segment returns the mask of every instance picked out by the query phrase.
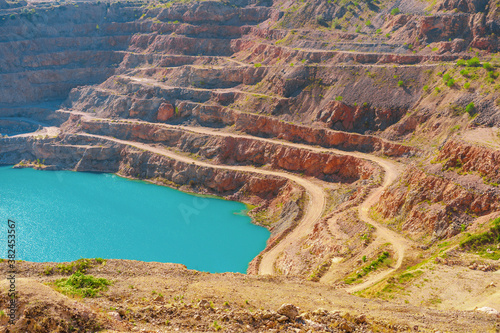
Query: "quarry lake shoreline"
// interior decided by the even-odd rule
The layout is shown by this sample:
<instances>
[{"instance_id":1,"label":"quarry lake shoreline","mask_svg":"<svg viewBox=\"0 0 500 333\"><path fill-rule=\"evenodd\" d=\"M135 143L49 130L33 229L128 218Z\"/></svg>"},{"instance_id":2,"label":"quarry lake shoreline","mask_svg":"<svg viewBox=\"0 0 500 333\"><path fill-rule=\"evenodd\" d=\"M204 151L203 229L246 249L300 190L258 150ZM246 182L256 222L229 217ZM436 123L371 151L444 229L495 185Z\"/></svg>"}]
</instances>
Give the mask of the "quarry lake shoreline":
<instances>
[{"instance_id":1,"label":"quarry lake shoreline","mask_svg":"<svg viewBox=\"0 0 500 333\"><path fill-rule=\"evenodd\" d=\"M265 247L269 231L250 222L250 218L242 213L246 206L241 203L217 198L200 197L168 187L145 182L132 181L114 174L56 171L49 173L32 169L14 169L2 166L0 173L2 204L0 208L0 215L19 221L19 259L38 262L67 262L82 258L101 258L180 263L191 269L213 272L246 272L248 263Z\"/></svg>"}]
</instances>

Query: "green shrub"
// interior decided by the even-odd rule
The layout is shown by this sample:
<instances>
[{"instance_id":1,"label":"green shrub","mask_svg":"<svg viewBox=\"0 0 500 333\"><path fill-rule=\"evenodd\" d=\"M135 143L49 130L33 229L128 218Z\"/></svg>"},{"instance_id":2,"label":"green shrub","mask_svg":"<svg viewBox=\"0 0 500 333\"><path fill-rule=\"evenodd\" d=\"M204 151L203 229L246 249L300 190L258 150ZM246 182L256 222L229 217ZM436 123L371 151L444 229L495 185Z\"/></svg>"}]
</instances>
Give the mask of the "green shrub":
<instances>
[{"instance_id":1,"label":"green shrub","mask_svg":"<svg viewBox=\"0 0 500 333\"><path fill-rule=\"evenodd\" d=\"M44 269L43 275L52 275L54 272L53 267L48 266L47 265Z\"/></svg>"},{"instance_id":2,"label":"green shrub","mask_svg":"<svg viewBox=\"0 0 500 333\"><path fill-rule=\"evenodd\" d=\"M336 17L333 21L332 19L331 27L335 29L337 29L341 28L341 25L338 19Z\"/></svg>"},{"instance_id":3,"label":"green shrub","mask_svg":"<svg viewBox=\"0 0 500 333\"><path fill-rule=\"evenodd\" d=\"M466 66L466 61L463 59L458 59L456 64L459 66Z\"/></svg>"},{"instance_id":4,"label":"green shrub","mask_svg":"<svg viewBox=\"0 0 500 333\"><path fill-rule=\"evenodd\" d=\"M451 78L447 81L446 85L449 87L453 87L455 83L454 79L452 78Z\"/></svg>"},{"instance_id":5,"label":"green shrub","mask_svg":"<svg viewBox=\"0 0 500 333\"><path fill-rule=\"evenodd\" d=\"M480 62L478 58L477 57L473 57L473 58L467 60L466 62L467 66L472 67L478 67L480 66Z\"/></svg>"},{"instance_id":6,"label":"green shrub","mask_svg":"<svg viewBox=\"0 0 500 333\"><path fill-rule=\"evenodd\" d=\"M368 20L366 21L365 22L366 27L367 26L371 26L371 22L372 21Z\"/></svg>"},{"instance_id":7,"label":"green shrub","mask_svg":"<svg viewBox=\"0 0 500 333\"><path fill-rule=\"evenodd\" d=\"M442 76L444 74L442 72L438 72L437 74L438 76Z\"/></svg>"},{"instance_id":8,"label":"green shrub","mask_svg":"<svg viewBox=\"0 0 500 333\"><path fill-rule=\"evenodd\" d=\"M404 82L401 80L399 80L398 83L398 87L400 87L404 86Z\"/></svg>"},{"instance_id":9,"label":"green shrub","mask_svg":"<svg viewBox=\"0 0 500 333\"><path fill-rule=\"evenodd\" d=\"M377 269L379 265L383 263L385 259L387 259L389 256L389 252L385 251L375 260L373 261L368 265L364 267L363 268L362 270L366 273L365 275L371 271L373 271Z\"/></svg>"},{"instance_id":10,"label":"green shrub","mask_svg":"<svg viewBox=\"0 0 500 333\"><path fill-rule=\"evenodd\" d=\"M469 115L473 114L475 110L475 106L473 102L472 102L468 104L465 109L466 112L470 114Z\"/></svg>"},{"instance_id":11,"label":"green shrub","mask_svg":"<svg viewBox=\"0 0 500 333\"><path fill-rule=\"evenodd\" d=\"M263 65L260 63L255 63L254 66L255 68L259 68Z\"/></svg>"},{"instance_id":12,"label":"green shrub","mask_svg":"<svg viewBox=\"0 0 500 333\"><path fill-rule=\"evenodd\" d=\"M60 272L58 273L65 274L69 274L67 275L77 272L82 273L86 273L87 269L91 268L95 266L94 263L92 259L85 259L83 258L67 264L60 264L56 266L56 270ZM104 261L104 259L98 258L94 260L101 265Z\"/></svg>"},{"instance_id":13,"label":"green shrub","mask_svg":"<svg viewBox=\"0 0 500 333\"><path fill-rule=\"evenodd\" d=\"M489 71L493 70L493 67L490 63L486 62L484 63L483 64L483 68Z\"/></svg>"},{"instance_id":14,"label":"green shrub","mask_svg":"<svg viewBox=\"0 0 500 333\"><path fill-rule=\"evenodd\" d=\"M446 82L452 77L447 73L443 75L443 81Z\"/></svg>"},{"instance_id":15,"label":"green shrub","mask_svg":"<svg viewBox=\"0 0 500 333\"><path fill-rule=\"evenodd\" d=\"M341 96L337 96L335 99L335 100L340 101L344 100L343 99L343 97Z\"/></svg>"},{"instance_id":16,"label":"green shrub","mask_svg":"<svg viewBox=\"0 0 500 333\"><path fill-rule=\"evenodd\" d=\"M396 15L400 13L400 12L399 8L395 7L397 8L393 8L390 13L392 15Z\"/></svg>"},{"instance_id":17,"label":"green shrub","mask_svg":"<svg viewBox=\"0 0 500 333\"><path fill-rule=\"evenodd\" d=\"M464 88L467 89L471 88L470 87L470 82L465 82L464 84Z\"/></svg>"},{"instance_id":18,"label":"green shrub","mask_svg":"<svg viewBox=\"0 0 500 333\"><path fill-rule=\"evenodd\" d=\"M323 15L321 14L317 16L316 17L316 21L318 25L319 23L319 25L327 27L328 25L328 24L324 19Z\"/></svg>"},{"instance_id":19,"label":"green shrub","mask_svg":"<svg viewBox=\"0 0 500 333\"><path fill-rule=\"evenodd\" d=\"M65 294L73 295L77 295L83 297L97 297L99 292L107 290L108 286L112 284L112 282L104 278L96 278L91 275L85 275L79 272L77 272L67 278L56 280L55 284L60 291Z\"/></svg>"},{"instance_id":20,"label":"green shrub","mask_svg":"<svg viewBox=\"0 0 500 333\"><path fill-rule=\"evenodd\" d=\"M461 75L465 77L468 77L469 75L469 71L466 69L462 69L460 72Z\"/></svg>"},{"instance_id":21,"label":"green shrub","mask_svg":"<svg viewBox=\"0 0 500 333\"><path fill-rule=\"evenodd\" d=\"M423 88L424 91L427 92L429 88L429 86L428 85L424 85Z\"/></svg>"},{"instance_id":22,"label":"green shrub","mask_svg":"<svg viewBox=\"0 0 500 333\"><path fill-rule=\"evenodd\" d=\"M389 252L385 251L378 257L378 258L362 268L361 269L356 275L349 277L344 280L345 283L350 284L366 275L372 271L373 271L377 270L379 266L383 264L386 259L390 256ZM366 256L362 257L363 262L366 262Z\"/></svg>"}]
</instances>

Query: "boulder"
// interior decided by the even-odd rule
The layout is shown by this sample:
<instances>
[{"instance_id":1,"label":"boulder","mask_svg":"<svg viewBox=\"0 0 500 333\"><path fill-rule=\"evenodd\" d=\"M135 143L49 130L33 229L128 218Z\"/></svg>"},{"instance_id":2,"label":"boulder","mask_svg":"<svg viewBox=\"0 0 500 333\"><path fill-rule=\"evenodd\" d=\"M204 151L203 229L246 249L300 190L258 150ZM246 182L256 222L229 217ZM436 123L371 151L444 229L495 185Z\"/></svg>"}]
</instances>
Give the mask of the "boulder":
<instances>
[{"instance_id":1,"label":"boulder","mask_svg":"<svg viewBox=\"0 0 500 333\"><path fill-rule=\"evenodd\" d=\"M163 102L159 107L158 109L157 118L158 121L166 121L173 117L175 113L175 109L173 105L167 102Z\"/></svg>"},{"instance_id":2,"label":"boulder","mask_svg":"<svg viewBox=\"0 0 500 333\"><path fill-rule=\"evenodd\" d=\"M484 306L486 307L477 308L476 311L478 311L493 315L498 315L500 314L496 309L489 307L488 307Z\"/></svg>"},{"instance_id":3,"label":"boulder","mask_svg":"<svg viewBox=\"0 0 500 333\"><path fill-rule=\"evenodd\" d=\"M299 312L299 310L295 305L291 304L283 304L277 311L277 313L283 316L286 316L288 319L293 320L298 316Z\"/></svg>"}]
</instances>

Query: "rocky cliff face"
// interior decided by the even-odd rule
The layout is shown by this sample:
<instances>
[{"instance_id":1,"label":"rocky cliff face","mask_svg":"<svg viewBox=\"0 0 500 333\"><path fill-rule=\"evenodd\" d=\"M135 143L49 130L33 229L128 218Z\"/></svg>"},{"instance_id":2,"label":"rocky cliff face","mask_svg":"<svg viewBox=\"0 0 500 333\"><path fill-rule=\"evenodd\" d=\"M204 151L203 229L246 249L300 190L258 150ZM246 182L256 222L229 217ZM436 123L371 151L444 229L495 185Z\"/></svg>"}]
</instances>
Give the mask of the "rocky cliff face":
<instances>
[{"instance_id":1,"label":"rocky cliff face","mask_svg":"<svg viewBox=\"0 0 500 333\"><path fill-rule=\"evenodd\" d=\"M7 138L1 139L1 159L0 164L16 164L23 160L38 161L45 165L51 166L56 169L67 169L79 171L93 171L117 173L129 177L169 182L178 186L189 186L198 191L229 197L233 199L242 199L246 196L264 200L277 196L287 185L287 181L273 176L263 178L254 174L195 166L105 140L73 135L69 135L58 139Z\"/></svg>"},{"instance_id":2,"label":"rocky cliff face","mask_svg":"<svg viewBox=\"0 0 500 333\"><path fill-rule=\"evenodd\" d=\"M485 215L500 209L500 190L495 187L479 184L477 176L461 176L451 172L442 172L438 169L424 171L415 167L409 167L400 178L398 182L394 184L383 193L375 209L385 218L391 219L393 226L416 237L420 237L425 241L438 239L455 235L465 228L478 216Z\"/></svg>"},{"instance_id":3,"label":"rocky cliff face","mask_svg":"<svg viewBox=\"0 0 500 333\"><path fill-rule=\"evenodd\" d=\"M447 169L450 168L455 169L460 173L476 173L482 177L485 182L497 184L500 183L500 151L483 147L480 147L458 141L448 141L443 147L436 159L442 162L443 168Z\"/></svg>"},{"instance_id":4,"label":"rocky cliff face","mask_svg":"<svg viewBox=\"0 0 500 333\"><path fill-rule=\"evenodd\" d=\"M275 169L301 173L327 181L340 182L351 182L360 179L367 179L379 175L376 167L366 161L350 156L345 156L326 153L319 153L272 143L253 140L249 138L242 138L235 136L214 136L182 131L169 127L163 127L154 124L140 123L133 124L125 123L110 123L102 121L83 121L77 123L78 128L92 134L105 135L110 135L117 138L135 141L161 143L166 146L177 150L194 154L217 163L232 165L236 164L249 165L268 165Z\"/></svg>"}]
</instances>

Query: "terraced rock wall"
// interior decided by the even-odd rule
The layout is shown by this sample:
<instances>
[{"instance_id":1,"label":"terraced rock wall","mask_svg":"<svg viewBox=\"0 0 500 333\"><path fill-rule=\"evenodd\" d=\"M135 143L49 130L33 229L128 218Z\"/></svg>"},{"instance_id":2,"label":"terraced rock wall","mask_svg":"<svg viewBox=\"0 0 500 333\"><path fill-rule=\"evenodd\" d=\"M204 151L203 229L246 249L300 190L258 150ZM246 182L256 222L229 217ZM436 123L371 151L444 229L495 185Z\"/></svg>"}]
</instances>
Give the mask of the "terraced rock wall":
<instances>
[{"instance_id":1,"label":"terraced rock wall","mask_svg":"<svg viewBox=\"0 0 500 333\"><path fill-rule=\"evenodd\" d=\"M188 164L132 147L129 147L105 140L72 135L57 139L33 139L28 137L1 139L0 153L2 158L0 164L12 165L24 161L37 161L54 169L67 169L81 171L93 171L117 173L129 177L162 181L178 186L188 185L194 191L247 200L252 196L261 201L270 199L279 195L288 185L288 181L275 176L261 177L256 174L202 167Z\"/></svg>"},{"instance_id":2,"label":"terraced rock wall","mask_svg":"<svg viewBox=\"0 0 500 333\"><path fill-rule=\"evenodd\" d=\"M232 165L236 164L245 165L264 165L269 164L272 168L301 173L327 181L340 182L351 182L361 179L367 179L373 177L378 172L377 168L368 162L351 156L345 156L328 153L319 153L277 144L235 136L219 136L189 132L169 127L162 127L157 125L144 123L111 123L103 121L83 121L79 122L79 129L92 134L105 135L127 140L159 143L178 150L203 157L217 163Z\"/></svg>"}]
</instances>

